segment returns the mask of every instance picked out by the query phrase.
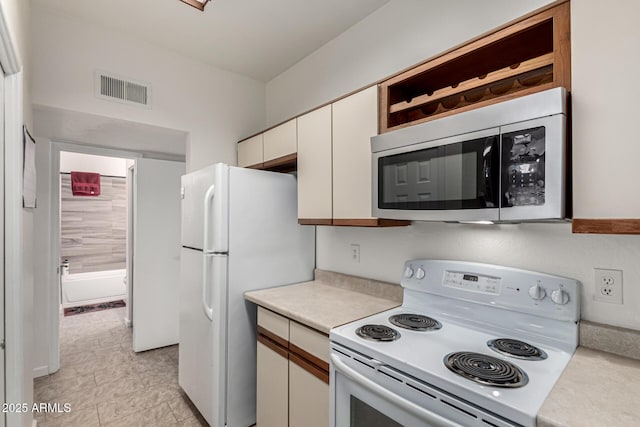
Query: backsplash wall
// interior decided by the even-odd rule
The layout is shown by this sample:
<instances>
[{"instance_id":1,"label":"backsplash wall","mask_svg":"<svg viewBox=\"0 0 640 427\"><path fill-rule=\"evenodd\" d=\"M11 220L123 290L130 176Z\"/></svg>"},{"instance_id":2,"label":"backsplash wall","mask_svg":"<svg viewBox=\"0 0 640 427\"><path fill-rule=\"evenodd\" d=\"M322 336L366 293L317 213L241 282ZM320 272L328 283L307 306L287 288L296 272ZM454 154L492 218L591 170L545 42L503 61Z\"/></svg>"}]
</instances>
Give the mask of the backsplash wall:
<instances>
[{"instance_id":1,"label":"backsplash wall","mask_svg":"<svg viewBox=\"0 0 640 427\"><path fill-rule=\"evenodd\" d=\"M78 273L122 269L126 268L126 235L127 213L127 187L126 178L101 176L101 195L96 197L73 197L71 190L70 174L60 173L61 187L61 258L69 260L71 274Z\"/></svg>"},{"instance_id":2,"label":"backsplash wall","mask_svg":"<svg viewBox=\"0 0 640 427\"><path fill-rule=\"evenodd\" d=\"M317 227L317 268L395 283L399 283L404 261L415 258L447 259L489 263L543 272L577 279L583 284L582 319L640 330L640 315L637 309L640 303L640 236L627 236L572 234L570 224L473 225L417 222L408 227L376 229L352 227ZM623 270L623 305L594 301L594 268L616 269ZM360 244L360 264L351 261L350 244Z\"/></svg>"}]
</instances>

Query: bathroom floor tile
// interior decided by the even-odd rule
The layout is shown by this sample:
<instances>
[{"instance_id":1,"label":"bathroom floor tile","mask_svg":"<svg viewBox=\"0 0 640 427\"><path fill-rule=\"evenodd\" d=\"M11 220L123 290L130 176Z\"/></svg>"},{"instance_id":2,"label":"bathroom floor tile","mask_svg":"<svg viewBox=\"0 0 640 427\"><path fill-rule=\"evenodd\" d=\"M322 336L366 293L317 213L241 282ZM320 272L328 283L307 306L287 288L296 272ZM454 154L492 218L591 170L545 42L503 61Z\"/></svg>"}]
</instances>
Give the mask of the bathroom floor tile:
<instances>
[{"instance_id":1,"label":"bathroom floor tile","mask_svg":"<svg viewBox=\"0 0 640 427\"><path fill-rule=\"evenodd\" d=\"M206 426L206 422L178 385L178 345L137 353L132 351L132 330L124 325L125 308L120 308L76 315L62 318L60 332L61 367L58 372L34 380L34 402L71 404L70 413L35 413L39 427L76 426Z\"/></svg>"}]
</instances>

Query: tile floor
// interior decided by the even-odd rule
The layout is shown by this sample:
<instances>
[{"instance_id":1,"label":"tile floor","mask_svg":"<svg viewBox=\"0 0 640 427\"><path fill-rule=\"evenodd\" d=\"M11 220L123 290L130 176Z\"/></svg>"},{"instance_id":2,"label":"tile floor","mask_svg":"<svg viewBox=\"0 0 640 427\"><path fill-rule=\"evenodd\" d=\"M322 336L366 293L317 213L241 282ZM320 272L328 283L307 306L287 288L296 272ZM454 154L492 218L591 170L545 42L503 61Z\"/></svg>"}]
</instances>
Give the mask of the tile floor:
<instances>
[{"instance_id":1,"label":"tile floor","mask_svg":"<svg viewBox=\"0 0 640 427\"><path fill-rule=\"evenodd\" d=\"M61 370L46 377L36 378L34 386L34 402L71 404L70 413L46 413L34 414L40 427L142 426L206 426L206 423L178 385L178 347L174 346L138 353L132 351L132 329L124 326L123 320L125 307L71 316L62 318L60 332Z\"/></svg>"}]
</instances>

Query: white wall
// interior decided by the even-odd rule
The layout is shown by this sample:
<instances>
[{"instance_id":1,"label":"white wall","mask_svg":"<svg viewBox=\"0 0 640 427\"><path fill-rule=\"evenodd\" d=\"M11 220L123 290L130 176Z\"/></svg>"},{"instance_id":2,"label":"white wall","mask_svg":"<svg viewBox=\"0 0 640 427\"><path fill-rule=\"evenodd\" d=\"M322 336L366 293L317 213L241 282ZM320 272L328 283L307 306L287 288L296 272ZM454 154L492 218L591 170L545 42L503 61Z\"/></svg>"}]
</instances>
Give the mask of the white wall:
<instances>
[{"instance_id":1,"label":"white wall","mask_svg":"<svg viewBox=\"0 0 640 427\"><path fill-rule=\"evenodd\" d=\"M404 261L415 258L453 259L497 264L554 274L579 280L583 283L582 318L594 321L640 329L638 310L640 298L640 236L621 236L573 235L569 224L472 225L431 223L414 223L411 227L376 229L341 227L317 227L317 268L330 270L397 283L400 279ZM593 301L593 267L623 270L624 302L623 306ZM352 263L350 255L350 246L353 242L361 245L360 263Z\"/></svg>"},{"instance_id":2,"label":"white wall","mask_svg":"<svg viewBox=\"0 0 640 427\"><path fill-rule=\"evenodd\" d=\"M33 63L32 98L34 104L99 115L190 132L186 153L187 171L193 170L215 162L236 163L236 141L264 127L264 83L203 64L131 37L71 19L39 5L32 10ZM97 69L152 84L152 108L148 109L107 101L94 97L94 73Z\"/></svg>"},{"instance_id":3,"label":"white wall","mask_svg":"<svg viewBox=\"0 0 640 427\"><path fill-rule=\"evenodd\" d=\"M94 155L72 152L60 152L60 173L68 173L72 171L80 171L97 173L104 175L126 177L129 163L127 159Z\"/></svg>"},{"instance_id":4,"label":"white wall","mask_svg":"<svg viewBox=\"0 0 640 427\"><path fill-rule=\"evenodd\" d=\"M486 227L436 223L416 223L410 227L381 229L317 227L317 267L397 283L405 260L418 257L468 260L500 264L568 276L582 281L584 290L582 318L640 330L638 311L640 304L640 236L573 235L569 224L535 224ZM464 0L449 2L418 0L392 0L392 1L267 84L267 123L275 123L375 81L517 17L548 2L495 0L479 2ZM633 73L638 74L638 58L630 53L637 51L639 30L626 21L638 15L638 6L631 0L625 0L609 11L605 5L596 6L589 0L573 0L572 34L574 55L573 74L576 82L585 81L574 86L573 101L583 104L574 110L573 124L574 132L574 159L583 160L577 152L581 144L602 147L603 154L609 146L624 147L623 154L611 152L597 157L589 167L596 167L602 158L623 164L622 179L634 179L630 175L640 154L632 123L639 88L630 84L636 80L631 75L612 86L617 92L612 103L602 92L617 78L611 76L603 83L598 73L608 65L618 71L629 63ZM593 267L624 270L624 302L622 306L593 301ZM586 73L589 62L601 60L592 49L596 38L600 51L607 50L607 65L599 66L593 80ZM628 195L616 193L615 188L604 188L605 196L615 201L615 206L622 207ZM350 243L361 244L361 264L351 263L349 253ZM615 118L618 111L628 110L621 132L614 131L620 123ZM605 121L599 122L599 113L606 108ZM601 19L605 11L615 17ZM599 88L594 92L588 90L593 84ZM593 129L593 135L583 129Z\"/></svg>"},{"instance_id":5,"label":"white wall","mask_svg":"<svg viewBox=\"0 0 640 427\"><path fill-rule=\"evenodd\" d=\"M264 83L202 64L142 41L92 25L84 24L38 5L32 9L33 71L32 102L40 107L39 111L53 110L105 117L110 120L92 120L88 129L78 129L77 114L66 114L62 125L70 128L71 134L100 135L99 141L75 140L71 142L105 145L104 141L122 139L123 129L146 129L153 127L187 132L186 162L188 171L216 162L236 163L236 141L264 127ZM150 110L99 99L94 96L94 73L98 69L151 84L152 89ZM47 300L40 297L46 295L48 271L56 267L38 261L35 284L37 311L35 321L41 331L48 323ZM40 375L57 368L57 358L49 359L49 337L39 334L33 353L35 374ZM51 242L50 219L43 203L36 229L36 247L47 252ZM37 170L45 177L49 176L50 143L39 144ZM50 188L40 184L37 197L43 201L49 196ZM106 127L102 122L111 123L111 119L124 123ZM132 148L130 141L127 146L117 145L120 149ZM165 151L161 143L155 151ZM140 137L142 131L137 131L136 136ZM147 151L155 150L145 145ZM171 136L180 132L168 132Z\"/></svg>"},{"instance_id":6,"label":"white wall","mask_svg":"<svg viewBox=\"0 0 640 427\"><path fill-rule=\"evenodd\" d=\"M267 104L267 126L277 123L362 87L366 86L409 67L443 51L490 30L550 2L550 0L529 0L523 1L501 0L461 0L449 1L425 0L391 0L390 2L268 83L266 88Z\"/></svg>"}]
</instances>

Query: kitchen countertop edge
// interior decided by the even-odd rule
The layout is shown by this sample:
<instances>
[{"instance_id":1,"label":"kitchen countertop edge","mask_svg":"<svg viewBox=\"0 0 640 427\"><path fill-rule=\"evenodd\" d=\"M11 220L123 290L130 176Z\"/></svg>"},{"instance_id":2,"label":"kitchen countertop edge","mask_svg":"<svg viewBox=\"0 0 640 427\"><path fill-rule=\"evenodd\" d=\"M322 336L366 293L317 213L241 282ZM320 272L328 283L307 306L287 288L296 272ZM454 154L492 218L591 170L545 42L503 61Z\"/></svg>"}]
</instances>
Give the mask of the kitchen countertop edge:
<instances>
[{"instance_id":1,"label":"kitchen countertop edge","mask_svg":"<svg viewBox=\"0 0 640 427\"><path fill-rule=\"evenodd\" d=\"M326 334L333 328L401 305L401 287L396 285L364 279L332 272L322 272L315 277L322 279L312 281L253 291L246 292L244 296L246 300ZM399 288L400 294L393 288ZM313 297L313 302L308 301Z\"/></svg>"}]
</instances>

